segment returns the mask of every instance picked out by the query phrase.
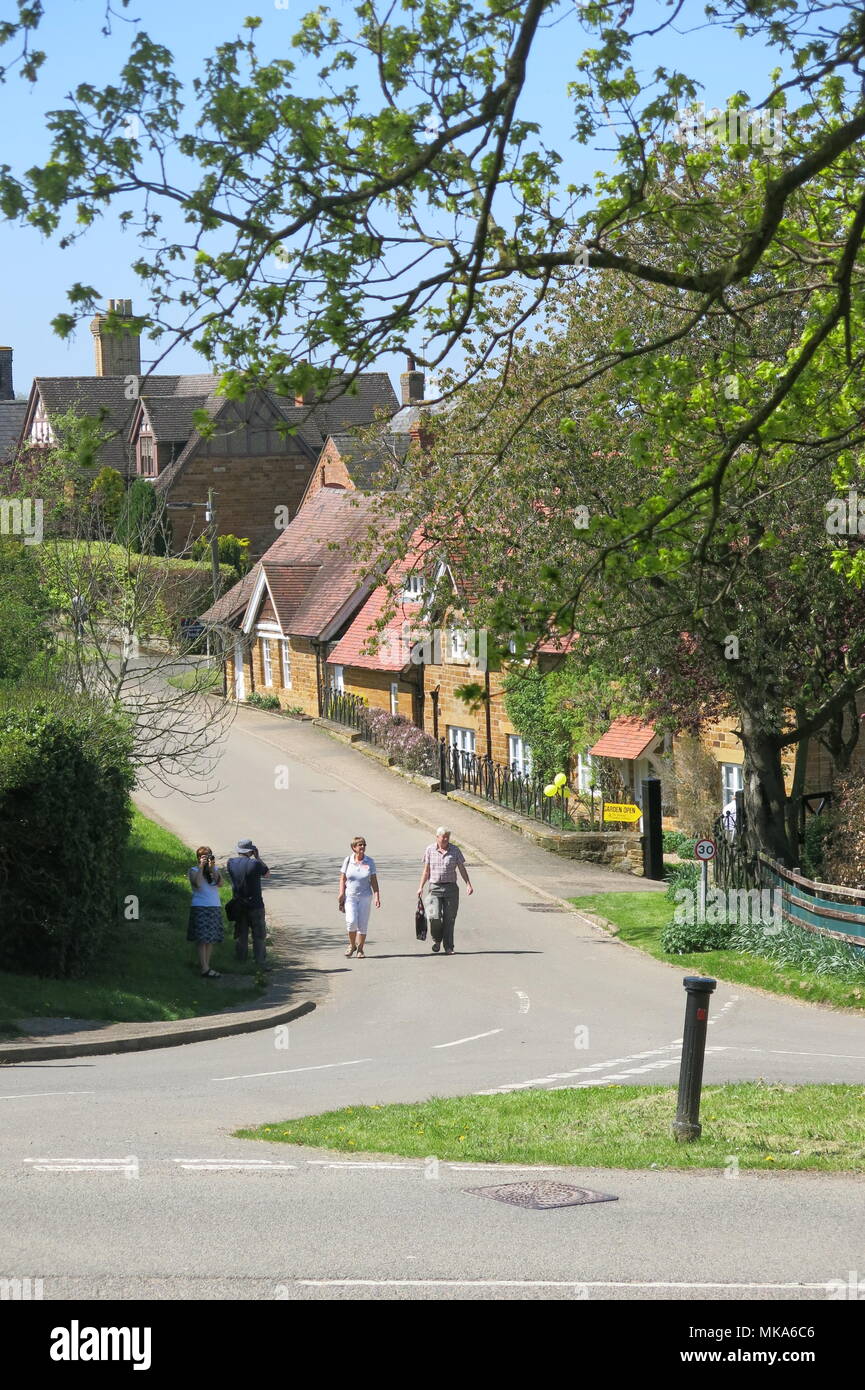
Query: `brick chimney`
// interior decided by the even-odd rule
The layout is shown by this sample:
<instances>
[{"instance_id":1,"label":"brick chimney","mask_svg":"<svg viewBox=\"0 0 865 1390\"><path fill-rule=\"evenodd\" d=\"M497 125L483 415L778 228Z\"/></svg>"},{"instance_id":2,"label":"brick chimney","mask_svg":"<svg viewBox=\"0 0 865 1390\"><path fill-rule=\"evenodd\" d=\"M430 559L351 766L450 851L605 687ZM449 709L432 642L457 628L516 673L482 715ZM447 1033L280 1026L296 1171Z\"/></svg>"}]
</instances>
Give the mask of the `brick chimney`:
<instances>
[{"instance_id":1,"label":"brick chimney","mask_svg":"<svg viewBox=\"0 0 865 1390\"><path fill-rule=\"evenodd\" d=\"M0 401L9 401L14 400L13 375L12 370L13 347L3 346L0 350Z\"/></svg>"},{"instance_id":2,"label":"brick chimney","mask_svg":"<svg viewBox=\"0 0 865 1390\"><path fill-rule=\"evenodd\" d=\"M425 377L423 372L417 370L415 358L412 354L407 354L407 370L400 376L401 396L402 406L419 405L424 400L425 390Z\"/></svg>"},{"instance_id":3,"label":"brick chimney","mask_svg":"<svg viewBox=\"0 0 865 1390\"><path fill-rule=\"evenodd\" d=\"M89 325L94 341L96 375L102 377L136 375L141 375L140 337L129 328L109 333L105 329L107 315L98 312ZM108 312L114 314L115 318L132 319L132 301L119 300L108 300Z\"/></svg>"}]
</instances>

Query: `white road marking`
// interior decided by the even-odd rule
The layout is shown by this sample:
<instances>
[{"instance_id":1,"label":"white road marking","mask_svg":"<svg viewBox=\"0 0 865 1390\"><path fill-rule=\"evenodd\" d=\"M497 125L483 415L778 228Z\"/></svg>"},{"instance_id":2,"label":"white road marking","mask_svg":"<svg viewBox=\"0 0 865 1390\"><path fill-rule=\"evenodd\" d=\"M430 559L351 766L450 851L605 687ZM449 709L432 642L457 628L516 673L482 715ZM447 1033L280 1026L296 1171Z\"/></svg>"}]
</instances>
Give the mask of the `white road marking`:
<instances>
[{"instance_id":1,"label":"white road marking","mask_svg":"<svg viewBox=\"0 0 865 1390\"><path fill-rule=\"evenodd\" d=\"M307 1160L308 1166L322 1166L330 1168L351 1169L393 1169L417 1171L425 1171L424 1165L405 1163L393 1163L370 1161L341 1161Z\"/></svg>"},{"instance_id":2,"label":"white road marking","mask_svg":"<svg viewBox=\"0 0 865 1390\"><path fill-rule=\"evenodd\" d=\"M519 1002L519 1011L524 1014L528 1012L530 1008L530 999L528 994L518 989L513 990L517 995Z\"/></svg>"},{"instance_id":3,"label":"white road marking","mask_svg":"<svg viewBox=\"0 0 865 1390\"><path fill-rule=\"evenodd\" d=\"M373 1059L365 1058L350 1061L316 1065L283 1070L270 1071L217 1078L211 1078L215 1081L226 1081L240 1079L251 1079L273 1075L283 1075L316 1070L358 1065L371 1061Z\"/></svg>"},{"instance_id":4,"label":"white road marking","mask_svg":"<svg viewBox=\"0 0 865 1390\"><path fill-rule=\"evenodd\" d=\"M29 1093L19 1093L0 1096L0 1100L10 1100L24 1098L92 1094L96 1091L61 1091L59 1092Z\"/></svg>"},{"instance_id":5,"label":"white road marking","mask_svg":"<svg viewBox=\"0 0 865 1390\"><path fill-rule=\"evenodd\" d=\"M290 1169L296 1169L298 1165L267 1160L254 1160L250 1161L232 1160L190 1160L174 1159L184 1170L193 1171L240 1171L244 1170L261 1171L272 1171Z\"/></svg>"},{"instance_id":6,"label":"white road marking","mask_svg":"<svg viewBox=\"0 0 865 1390\"><path fill-rule=\"evenodd\" d=\"M681 1038L675 1042L660 1048L623 1057L611 1059L568 1071L549 1075L518 1083L510 1083L506 1085L481 1091L475 1092L476 1095L493 1095L523 1089L535 1088L554 1081L566 1081L573 1077L604 1072L621 1065L653 1057L658 1057L660 1053L672 1051L681 1045Z\"/></svg>"},{"instance_id":7,"label":"white road marking","mask_svg":"<svg viewBox=\"0 0 865 1390\"><path fill-rule=\"evenodd\" d=\"M297 1279L296 1285L311 1287L466 1287L568 1288L624 1289L775 1290L827 1290L827 1282L759 1282L747 1283L713 1282L635 1281L610 1281L584 1280L580 1281L479 1279L473 1280L419 1279Z\"/></svg>"},{"instance_id":8,"label":"white road marking","mask_svg":"<svg viewBox=\"0 0 865 1390\"><path fill-rule=\"evenodd\" d=\"M498 1028L476 1035L474 1035L443 1044L433 1045L435 1050L451 1047L497 1034L504 1030Z\"/></svg>"}]
</instances>

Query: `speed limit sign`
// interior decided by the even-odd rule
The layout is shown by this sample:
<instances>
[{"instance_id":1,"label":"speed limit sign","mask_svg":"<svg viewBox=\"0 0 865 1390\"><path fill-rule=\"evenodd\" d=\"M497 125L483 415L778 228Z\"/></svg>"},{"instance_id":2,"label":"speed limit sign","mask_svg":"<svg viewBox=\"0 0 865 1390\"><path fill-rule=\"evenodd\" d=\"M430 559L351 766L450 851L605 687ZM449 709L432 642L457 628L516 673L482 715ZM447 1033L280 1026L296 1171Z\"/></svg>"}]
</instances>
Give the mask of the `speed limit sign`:
<instances>
[{"instance_id":1,"label":"speed limit sign","mask_svg":"<svg viewBox=\"0 0 865 1390\"><path fill-rule=\"evenodd\" d=\"M716 855L716 842L711 839L701 839L696 842L695 849L695 855L698 860L705 862L712 860Z\"/></svg>"}]
</instances>

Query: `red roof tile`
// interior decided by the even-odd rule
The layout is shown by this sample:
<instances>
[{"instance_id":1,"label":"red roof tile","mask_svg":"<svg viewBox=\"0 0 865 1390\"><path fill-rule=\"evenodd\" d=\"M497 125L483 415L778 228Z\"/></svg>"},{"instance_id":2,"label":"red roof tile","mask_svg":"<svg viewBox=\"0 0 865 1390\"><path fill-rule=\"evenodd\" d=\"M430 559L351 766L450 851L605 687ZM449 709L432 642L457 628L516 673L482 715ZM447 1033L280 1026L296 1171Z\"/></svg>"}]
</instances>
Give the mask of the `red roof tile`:
<instances>
[{"instance_id":1,"label":"red roof tile","mask_svg":"<svg viewBox=\"0 0 865 1390\"><path fill-rule=\"evenodd\" d=\"M614 720L602 737L589 751L591 756L595 756L631 760L639 758L656 736L654 726L643 723L639 718L629 717L621 717Z\"/></svg>"},{"instance_id":2,"label":"red roof tile","mask_svg":"<svg viewBox=\"0 0 865 1390\"><path fill-rule=\"evenodd\" d=\"M399 671L409 664L413 642L421 640L422 633L415 631L415 620L422 610L419 603L401 604L395 615L381 631L376 631L375 624L384 612L388 603L388 591L384 585L375 590L328 657L328 663L382 671ZM377 650L373 653L365 649L373 637L377 638Z\"/></svg>"}]
</instances>

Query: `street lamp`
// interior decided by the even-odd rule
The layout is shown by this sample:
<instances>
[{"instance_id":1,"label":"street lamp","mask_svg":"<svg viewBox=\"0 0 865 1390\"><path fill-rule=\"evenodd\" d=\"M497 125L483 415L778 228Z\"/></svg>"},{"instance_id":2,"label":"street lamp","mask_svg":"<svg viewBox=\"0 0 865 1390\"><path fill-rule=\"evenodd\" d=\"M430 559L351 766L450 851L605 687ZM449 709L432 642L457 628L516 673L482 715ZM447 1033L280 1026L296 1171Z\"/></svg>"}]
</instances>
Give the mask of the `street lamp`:
<instances>
[{"instance_id":1,"label":"street lamp","mask_svg":"<svg viewBox=\"0 0 865 1390\"><path fill-rule=\"evenodd\" d=\"M206 525L211 528L210 537L213 594L214 602L219 598L220 584L217 516L215 500L216 492L209 488L206 502L166 502L166 507L173 509L194 509L198 507L204 507Z\"/></svg>"}]
</instances>

